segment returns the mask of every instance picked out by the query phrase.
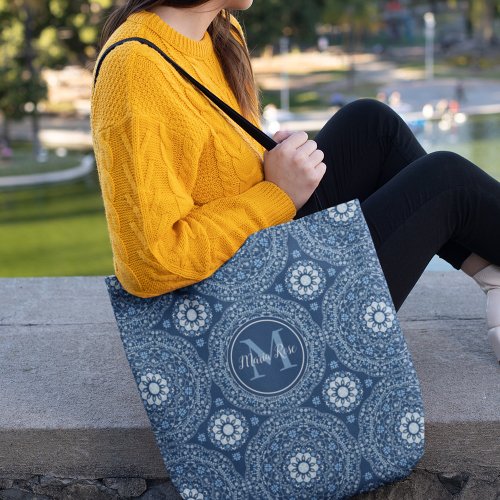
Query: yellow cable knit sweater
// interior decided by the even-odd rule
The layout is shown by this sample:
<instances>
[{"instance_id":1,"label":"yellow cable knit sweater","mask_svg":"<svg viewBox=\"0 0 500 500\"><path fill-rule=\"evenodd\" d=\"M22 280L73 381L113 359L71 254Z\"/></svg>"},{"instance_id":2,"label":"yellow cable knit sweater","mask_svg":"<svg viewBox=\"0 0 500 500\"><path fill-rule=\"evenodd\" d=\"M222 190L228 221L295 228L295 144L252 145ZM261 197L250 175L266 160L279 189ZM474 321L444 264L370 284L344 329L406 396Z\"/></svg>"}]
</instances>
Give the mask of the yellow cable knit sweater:
<instances>
[{"instance_id":1,"label":"yellow cable knit sweater","mask_svg":"<svg viewBox=\"0 0 500 500\"><path fill-rule=\"evenodd\" d=\"M291 198L275 184L264 180L262 164L263 149L179 74L152 49L137 42L129 42L111 51L103 64L92 97L91 121L94 146L113 255L115 274L128 292L143 298L156 296L197 282L209 276L235 254L250 234L262 229L291 220L296 212ZM200 42L181 35L154 13L142 12L131 15L113 35L104 48L121 39L136 36L151 40L209 89L240 113L240 108L226 81L208 31Z\"/></svg>"}]
</instances>

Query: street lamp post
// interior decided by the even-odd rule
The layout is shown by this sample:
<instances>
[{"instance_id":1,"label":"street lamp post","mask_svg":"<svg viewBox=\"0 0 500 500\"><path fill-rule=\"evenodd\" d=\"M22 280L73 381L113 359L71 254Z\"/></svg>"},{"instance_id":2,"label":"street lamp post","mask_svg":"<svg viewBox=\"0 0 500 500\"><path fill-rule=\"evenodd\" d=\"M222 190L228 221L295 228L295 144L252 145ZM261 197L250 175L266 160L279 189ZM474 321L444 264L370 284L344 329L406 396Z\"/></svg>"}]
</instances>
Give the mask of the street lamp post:
<instances>
[{"instance_id":1,"label":"street lamp post","mask_svg":"<svg viewBox=\"0 0 500 500\"><path fill-rule=\"evenodd\" d=\"M434 46L435 34L436 22L434 14L432 12L428 12L424 15L425 29L425 57L426 77L428 81L433 80L434 76Z\"/></svg>"}]
</instances>

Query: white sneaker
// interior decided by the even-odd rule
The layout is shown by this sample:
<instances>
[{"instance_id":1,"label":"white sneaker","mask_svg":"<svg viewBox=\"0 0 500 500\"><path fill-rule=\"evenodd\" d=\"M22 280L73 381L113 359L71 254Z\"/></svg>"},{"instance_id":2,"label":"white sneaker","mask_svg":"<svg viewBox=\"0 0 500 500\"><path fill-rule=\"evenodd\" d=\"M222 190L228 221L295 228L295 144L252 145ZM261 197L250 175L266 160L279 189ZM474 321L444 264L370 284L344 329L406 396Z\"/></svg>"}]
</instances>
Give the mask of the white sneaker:
<instances>
[{"instance_id":1,"label":"white sneaker","mask_svg":"<svg viewBox=\"0 0 500 500\"><path fill-rule=\"evenodd\" d=\"M490 341L498 361L500 362L500 266L491 264L477 273L472 277L486 294L487 298L486 312L488 328L489 328L488 335Z\"/></svg>"}]
</instances>

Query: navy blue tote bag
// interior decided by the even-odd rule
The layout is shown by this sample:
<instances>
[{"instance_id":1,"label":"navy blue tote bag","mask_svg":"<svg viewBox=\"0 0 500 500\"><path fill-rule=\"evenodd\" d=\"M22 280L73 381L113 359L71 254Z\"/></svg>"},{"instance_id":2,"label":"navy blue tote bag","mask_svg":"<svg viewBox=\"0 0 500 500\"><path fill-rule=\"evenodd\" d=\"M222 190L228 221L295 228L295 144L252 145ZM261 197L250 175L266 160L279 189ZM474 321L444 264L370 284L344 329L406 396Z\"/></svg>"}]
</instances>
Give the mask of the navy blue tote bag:
<instances>
[{"instance_id":1,"label":"navy blue tote bag","mask_svg":"<svg viewBox=\"0 0 500 500\"><path fill-rule=\"evenodd\" d=\"M139 298L125 291L115 275L105 279L125 353L167 470L181 497L187 500L269 499L304 500L346 498L407 476L424 453L424 414L419 384L380 264L358 198L293 221L265 229L250 236L236 254L210 277L200 283L153 298ZM263 138L248 125L246 130L268 147L270 138Z\"/></svg>"}]
</instances>

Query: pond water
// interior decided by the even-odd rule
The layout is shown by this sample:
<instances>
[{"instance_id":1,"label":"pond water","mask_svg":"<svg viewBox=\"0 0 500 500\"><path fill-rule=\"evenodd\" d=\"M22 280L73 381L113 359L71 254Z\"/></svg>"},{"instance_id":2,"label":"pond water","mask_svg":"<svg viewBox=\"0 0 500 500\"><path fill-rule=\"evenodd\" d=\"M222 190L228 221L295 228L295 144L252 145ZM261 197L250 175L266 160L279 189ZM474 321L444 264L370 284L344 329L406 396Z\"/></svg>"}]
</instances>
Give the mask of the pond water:
<instances>
[{"instance_id":1,"label":"pond water","mask_svg":"<svg viewBox=\"0 0 500 500\"><path fill-rule=\"evenodd\" d=\"M428 122L415 130L415 134L426 151L449 150L462 155L480 167L500 182L500 115L469 116L467 121L460 125L454 124L447 130L448 126L434 122ZM441 271L455 269L439 257L435 256L426 269Z\"/></svg>"},{"instance_id":2,"label":"pond water","mask_svg":"<svg viewBox=\"0 0 500 500\"><path fill-rule=\"evenodd\" d=\"M465 124L453 124L449 130L442 130L446 127L435 121L426 123L423 127L419 127L415 132L417 137L423 146L428 152L440 150L448 150L460 154L473 162L498 180L500 180L500 115L469 116Z\"/></svg>"}]
</instances>

